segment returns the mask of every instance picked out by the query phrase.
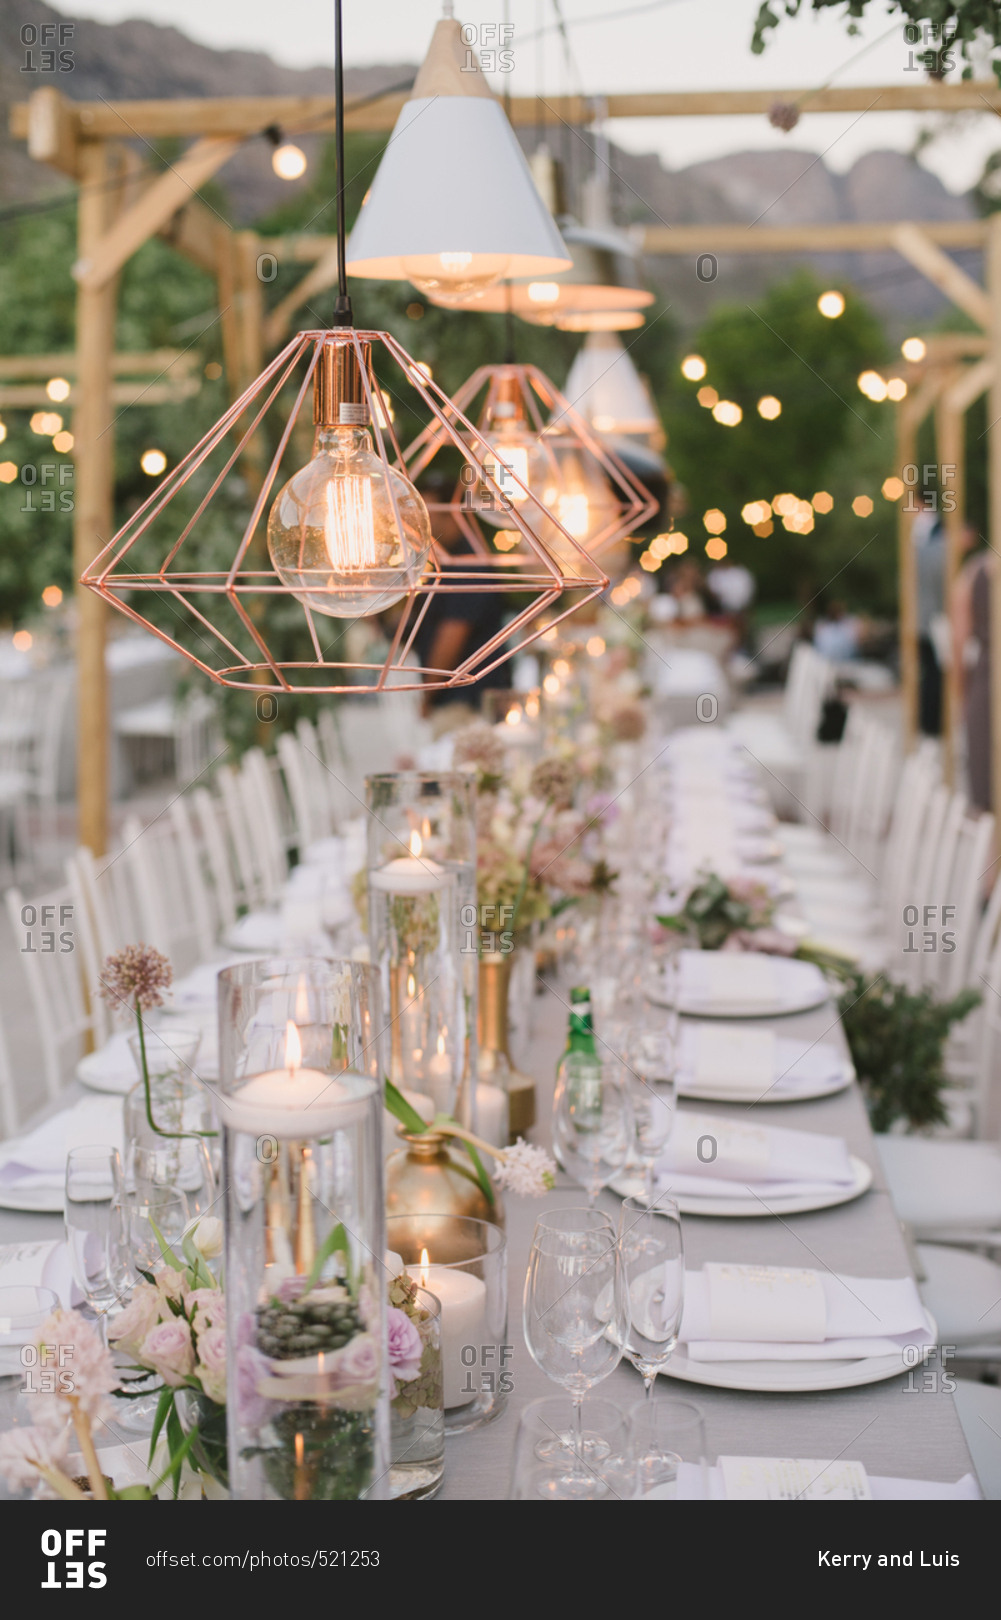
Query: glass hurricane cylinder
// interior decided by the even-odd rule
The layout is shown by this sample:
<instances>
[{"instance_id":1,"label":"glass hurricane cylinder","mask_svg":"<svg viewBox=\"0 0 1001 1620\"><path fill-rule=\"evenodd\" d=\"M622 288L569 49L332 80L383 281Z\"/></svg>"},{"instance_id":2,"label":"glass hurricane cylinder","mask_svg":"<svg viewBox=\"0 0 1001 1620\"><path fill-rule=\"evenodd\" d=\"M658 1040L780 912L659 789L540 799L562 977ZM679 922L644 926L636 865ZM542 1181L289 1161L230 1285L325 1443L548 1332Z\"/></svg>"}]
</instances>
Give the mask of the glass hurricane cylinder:
<instances>
[{"instance_id":1,"label":"glass hurricane cylinder","mask_svg":"<svg viewBox=\"0 0 1001 1620\"><path fill-rule=\"evenodd\" d=\"M477 947L475 785L467 772L412 772L381 773L366 777L368 886L371 960L378 970L390 1029L391 1077L396 1085L431 1097L437 1110L455 1114L470 1128L476 1130Z\"/></svg>"},{"instance_id":2,"label":"glass hurricane cylinder","mask_svg":"<svg viewBox=\"0 0 1001 1620\"><path fill-rule=\"evenodd\" d=\"M511 1383L511 1348L507 1343L507 1246L504 1232L495 1224L464 1216L416 1213L388 1217L387 1242L390 1251L401 1258L414 1283L437 1297L441 1306L441 1355L445 1433L458 1433L492 1420L503 1410Z\"/></svg>"},{"instance_id":3,"label":"glass hurricane cylinder","mask_svg":"<svg viewBox=\"0 0 1001 1620\"><path fill-rule=\"evenodd\" d=\"M337 1500L382 1498L388 1491L390 1378L387 1356L380 1032L382 1028L377 977L368 966L349 961L266 959L228 968L219 975L220 1116L224 1131L229 1476L232 1497L244 1500Z\"/></svg>"}]
</instances>

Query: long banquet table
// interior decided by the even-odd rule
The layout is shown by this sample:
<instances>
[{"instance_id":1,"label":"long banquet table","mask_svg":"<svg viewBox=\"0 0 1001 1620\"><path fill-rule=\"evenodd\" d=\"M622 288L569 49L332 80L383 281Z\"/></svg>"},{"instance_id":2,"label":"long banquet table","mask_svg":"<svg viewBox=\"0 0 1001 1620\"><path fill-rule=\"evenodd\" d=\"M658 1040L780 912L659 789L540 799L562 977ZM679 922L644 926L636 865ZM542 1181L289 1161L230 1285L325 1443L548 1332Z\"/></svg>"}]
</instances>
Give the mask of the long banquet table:
<instances>
[{"instance_id":1,"label":"long banquet table","mask_svg":"<svg viewBox=\"0 0 1001 1620\"><path fill-rule=\"evenodd\" d=\"M884 1382L851 1389L802 1394L734 1392L666 1378L658 1379L657 1394L693 1399L704 1411L710 1461L719 1454L859 1459L871 1475L952 1482L974 1469L954 1405L936 1358ZM828 1269L850 1275L900 1277L912 1270L902 1230L885 1185L861 1096L855 1084L834 1096L818 1101L758 1106L755 1117L764 1123L839 1135L875 1171L871 1189L851 1203L811 1214L739 1219L683 1217L687 1268L698 1269L707 1259ZM447 1440L445 1481L438 1500L505 1499L519 1411L533 1398L560 1392L532 1362L521 1330L521 1293L535 1219L542 1208L585 1203L584 1194L561 1172L554 1192L541 1199L506 1198L509 1274L508 1368L514 1385L503 1412L492 1422ZM567 1007L562 993L546 988L537 1004L532 1069L538 1083L539 1121L532 1137L547 1144L556 1065L565 1042ZM846 1044L836 1010L829 1004L810 1012L773 1021L781 1033ZM0 1244L61 1236L61 1217L0 1210ZM640 1376L625 1361L595 1391L624 1405L643 1398ZM741 1105L698 1102L698 1112L738 1113ZM605 1191L598 1202L615 1215L619 1198Z\"/></svg>"},{"instance_id":2,"label":"long banquet table","mask_svg":"<svg viewBox=\"0 0 1001 1620\"><path fill-rule=\"evenodd\" d=\"M710 1461L720 1454L859 1460L871 1475L953 1482L974 1469L952 1398L936 1357L925 1366L882 1382L851 1389L804 1394L736 1392L660 1377L655 1394L694 1400L704 1411ZM912 1272L904 1237L886 1186L858 1086L854 1085L826 1100L757 1106L754 1117L761 1123L844 1136L850 1150L874 1169L873 1187L851 1203L809 1214L741 1219L682 1217L687 1269L696 1269L709 1260L792 1265L861 1276L900 1277ZM514 1386L505 1411L491 1423L447 1441L443 1500L505 1498L519 1410L536 1397L560 1393L528 1355L521 1327L521 1293L535 1219L541 1208L587 1202L568 1177L560 1174L555 1191L542 1200L506 1197L509 1268L509 1364ZM548 989L538 1004L532 1070L538 1082L539 1123L532 1137L546 1143L557 1061L565 1043L567 1009L562 995ZM781 1033L846 1044L836 1009L830 1004L810 1012L773 1021ZM624 1406L643 1397L641 1377L625 1361L594 1390ZM698 1112L735 1115L742 1105L698 1102ZM615 1216L621 1201L606 1190L598 1202Z\"/></svg>"}]
</instances>

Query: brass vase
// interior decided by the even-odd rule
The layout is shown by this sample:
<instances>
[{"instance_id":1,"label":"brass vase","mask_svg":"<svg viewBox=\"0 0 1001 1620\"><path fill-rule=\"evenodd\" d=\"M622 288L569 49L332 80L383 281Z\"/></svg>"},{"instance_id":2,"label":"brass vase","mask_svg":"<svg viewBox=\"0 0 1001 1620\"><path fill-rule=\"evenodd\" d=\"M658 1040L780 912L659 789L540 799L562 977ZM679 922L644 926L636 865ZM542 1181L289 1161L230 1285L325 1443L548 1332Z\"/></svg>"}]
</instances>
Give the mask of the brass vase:
<instances>
[{"instance_id":1,"label":"brass vase","mask_svg":"<svg viewBox=\"0 0 1001 1620\"><path fill-rule=\"evenodd\" d=\"M507 1090L509 1105L509 1140L513 1143L536 1123L536 1093L534 1080L516 1069L509 1056L508 1001L514 953L483 953L479 962L478 1031L480 1076L486 1080L494 1079Z\"/></svg>"},{"instance_id":2,"label":"brass vase","mask_svg":"<svg viewBox=\"0 0 1001 1620\"><path fill-rule=\"evenodd\" d=\"M465 1216L490 1222L503 1228L505 1224L505 1209L500 1191L494 1187L494 1203L490 1202L481 1188L469 1157L458 1143L439 1132L429 1131L417 1136L398 1127L397 1133L405 1144L390 1155L386 1163L386 1216L424 1215ZM483 1166L489 1174L489 1162Z\"/></svg>"}]
</instances>

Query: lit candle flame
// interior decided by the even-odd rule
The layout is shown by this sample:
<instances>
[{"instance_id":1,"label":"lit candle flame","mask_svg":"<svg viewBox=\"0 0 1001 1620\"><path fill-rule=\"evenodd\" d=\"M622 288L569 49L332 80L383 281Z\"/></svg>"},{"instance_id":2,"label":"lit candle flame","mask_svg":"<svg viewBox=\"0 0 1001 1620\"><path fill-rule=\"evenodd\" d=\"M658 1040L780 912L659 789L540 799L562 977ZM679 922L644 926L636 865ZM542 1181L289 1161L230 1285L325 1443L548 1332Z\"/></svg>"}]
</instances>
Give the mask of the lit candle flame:
<instances>
[{"instance_id":1,"label":"lit candle flame","mask_svg":"<svg viewBox=\"0 0 1001 1620\"><path fill-rule=\"evenodd\" d=\"M430 1262L426 1247L421 1250L420 1273L420 1286L426 1289L428 1287Z\"/></svg>"},{"instance_id":2,"label":"lit candle flame","mask_svg":"<svg viewBox=\"0 0 1001 1620\"><path fill-rule=\"evenodd\" d=\"M298 1028L292 1020L288 1020L286 1028L285 1066L291 1077L297 1072L302 1063L302 1047Z\"/></svg>"},{"instance_id":3,"label":"lit candle flame","mask_svg":"<svg viewBox=\"0 0 1001 1620\"><path fill-rule=\"evenodd\" d=\"M298 1432L294 1437L295 1462L297 1467L302 1467L304 1456L304 1441L302 1433Z\"/></svg>"},{"instance_id":4,"label":"lit candle flame","mask_svg":"<svg viewBox=\"0 0 1001 1620\"><path fill-rule=\"evenodd\" d=\"M440 1056L445 1054L445 1035L443 1031L437 1038L437 1051Z\"/></svg>"},{"instance_id":5,"label":"lit candle flame","mask_svg":"<svg viewBox=\"0 0 1001 1620\"><path fill-rule=\"evenodd\" d=\"M419 857L423 849L423 841L419 832L415 828L411 833L409 843L410 853L412 857Z\"/></svg>"},{"instance_id":6,"label":"lit candle flame","mask_svg":"<svg viewBox=\"0 0 1001 1620\"><path fill-rule=\"evenodd\" d=\"M414 973L408 974L406 991L409 998L414 998L416 995L416 981Z\"/></svg>"},{"instance_id":7,"label":"lit candle flame","mask_svg":"<svg viewBox=\"0 0 1001 1620\"><path fill-rule=\"evenodd\" d=\"M510 726L515 726L521 723L522 717L522 712L520 708L516 706L509 710L505 717L506 723Z\"/></svg>"}]
</instances>

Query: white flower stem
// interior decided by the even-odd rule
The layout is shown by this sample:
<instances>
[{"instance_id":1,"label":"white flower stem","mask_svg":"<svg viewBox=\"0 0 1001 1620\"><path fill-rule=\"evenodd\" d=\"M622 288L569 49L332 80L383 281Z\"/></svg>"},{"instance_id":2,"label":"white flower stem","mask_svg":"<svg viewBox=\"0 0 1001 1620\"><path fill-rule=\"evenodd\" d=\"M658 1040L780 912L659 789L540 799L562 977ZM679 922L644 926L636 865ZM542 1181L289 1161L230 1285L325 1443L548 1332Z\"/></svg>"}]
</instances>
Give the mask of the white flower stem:
<instances>
[{"instance_id":1,"label":"white flower stem","mask_svg":"<svg viewBox=\"0 0 1001 1620\"><path fill-rule=\"evenodd\" d=\"M429 1128L458 1138L470 1144L477 1149L486 1153L503 1162L507 1156L505 1150L496 1147L462 1127L450 1124L436 1125Z\"/></svg>"},{"instance_id":2,"label":"white flower stem","mask_svg":"<svg viewBox=\"0 0 1001 1620\"><path fill-rule=\"evenodd\" d=\"M89 1421L86 1415L81 1409L77 1397L70 1397L70 1403L73 1425L90 1482L94 1499L108 1500L108 1494L103 1474L97 1456Z\"/></svg>"}]
</instances>

